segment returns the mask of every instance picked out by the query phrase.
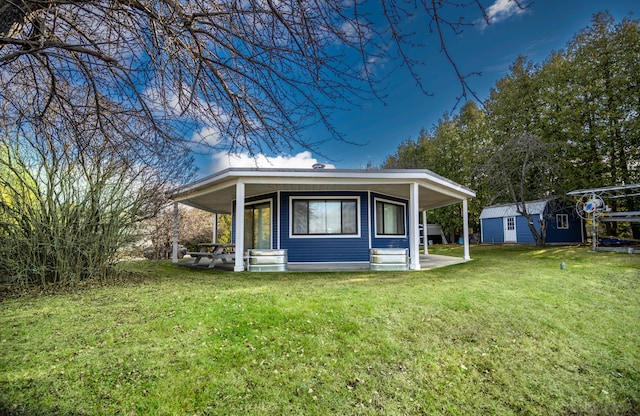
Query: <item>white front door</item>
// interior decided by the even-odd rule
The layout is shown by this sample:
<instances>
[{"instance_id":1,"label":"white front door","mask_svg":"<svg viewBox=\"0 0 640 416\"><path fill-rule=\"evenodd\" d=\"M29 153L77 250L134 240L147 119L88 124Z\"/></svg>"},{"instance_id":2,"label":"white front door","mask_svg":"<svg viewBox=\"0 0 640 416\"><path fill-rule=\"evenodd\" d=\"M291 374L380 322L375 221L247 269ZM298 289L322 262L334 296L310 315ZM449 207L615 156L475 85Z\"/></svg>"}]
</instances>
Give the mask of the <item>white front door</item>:
<instances>
[{"instance_id":1,"label":"white front door","mask_svg":"<svg viewBox=\"0 0 640 416\"><path fill-rule=\"evenodd\" d=\"M516 224L515 217L504 217L504 242L517 242L516 228Z\"/></svg>"}]
</instances>

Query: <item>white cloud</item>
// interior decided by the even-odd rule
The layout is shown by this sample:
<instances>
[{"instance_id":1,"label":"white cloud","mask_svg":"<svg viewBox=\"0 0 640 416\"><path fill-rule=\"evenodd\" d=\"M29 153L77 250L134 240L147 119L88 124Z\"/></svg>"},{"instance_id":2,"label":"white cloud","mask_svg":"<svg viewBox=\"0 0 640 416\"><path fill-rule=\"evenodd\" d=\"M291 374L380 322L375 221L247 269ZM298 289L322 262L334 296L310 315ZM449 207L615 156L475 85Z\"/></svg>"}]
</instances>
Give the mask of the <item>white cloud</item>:
<instances>
[{"instance_id":1,"label":"white cloud","mask_svg":"<svg viewBox=\"0 0 640 416\"><path fill-rule=\"evenodd\" d=\"M486 13L489 24L495 24L499 22L503 21L515 15L522 14L527 10L522 8L518 5L516 1L512 0L496 0L495 3L486 9ZM479 22L481 23L482 27L485 27L487 22L482 18Z\"/></svg>"},{"instance_id":2,"label":"white cloud","mask_svg":"<svg viewBox=\"0 0 640 416\"><path fill-rule=\"evenodd\" d=\"M221 136L218 128L211 126L207 126L194 132L192 138L191 137L192 142L199 144L205 144L210 146L214 146L220 142L220 138Z\"/></svg>"},{"instance_id":3,"label":"white cloud","mask_svg":"<svg viewBox=\"0 0 640 416\"><path fill-rule=\"evenodd\" d=\"M212 156L212 162L209 167L210 172L217 172L232 167L236 168L241 167L254 168L258 167L263 168L289 168L310 169L314 164L320 163L308 150L294 155L286 155L271 157L261 154L252 157L246 153L237 154L217 153ZM334 165L324 163L326 169L335 169Z\"/></svg>"}]
</instances>

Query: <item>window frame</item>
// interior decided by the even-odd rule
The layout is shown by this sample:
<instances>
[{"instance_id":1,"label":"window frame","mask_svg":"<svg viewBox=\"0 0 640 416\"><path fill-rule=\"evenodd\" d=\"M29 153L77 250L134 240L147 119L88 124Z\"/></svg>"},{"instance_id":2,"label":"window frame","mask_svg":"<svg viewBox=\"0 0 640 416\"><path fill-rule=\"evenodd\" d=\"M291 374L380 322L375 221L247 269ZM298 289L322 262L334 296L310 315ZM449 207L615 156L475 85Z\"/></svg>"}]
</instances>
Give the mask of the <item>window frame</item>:
<instances>
[{"instance_id":1,"label":"window frame","mask_svg":"<svg viewBox=\"0 0 640 416\"><path fill-rule=\"evenodd\" d=\"M246 213L247 210L255 206L269 204L270 217L269 222L269 248L271 249L273 248L273 244L274 228L273 230L274 222L274 202L272 198L263 199L249 202L245 202L244 212ZM245 231L245 238L246 236L246 230L247 226L246 221L244 225ZM245 241L245 250L246 248L246 238ZM243 221L245 220L243 212Z\"/></svg>"},{"instance_id":2,"label":"window frame","mask_svg":"<svg viewBox=\"0 0 640 416\"><path fill-rule=\"evenodd\" d=\"M556 228L558 229L562 229L564 230L569 229L569 215L565 213L558 213L560 214L556 214Z\"/></svg>"},{"instance_id":3,"label":"window frame","mask_svg":"<svg viewBox=\"0 0 640 416\"><path fill-rule=\"evenodd\" d=\"M407 238L407 230L408 226L407 221L407 203L398 201L375 197L373 205L373 224L375 228L375 238ZM403 233L397 234L388 234L380 233L378 229L378 212L377 207L379 202L385 204L389 204L402 207L404 212L403 213L403 218L404 228Z\"/></svg>"},{"instance_id":4,"label":"window frame","mask_svg":"<svg viewBox=\"0 0 640 416\"><path fill-rule=\"evenodd\" d=\"M289 196L289 238L294 239L311 239L334 238L361 238L361 215L360 210L361 198L358 196L336 196L329 195L325 196ZM334 201L342 202L344 201L355 202L355 220L356 232L347 234L343 233L334 233L330 234L316 233L308 233L304 234L294 233L295 219L294 215L295 215L294 205L295 201Z\"/></svg>"}]
</instances>

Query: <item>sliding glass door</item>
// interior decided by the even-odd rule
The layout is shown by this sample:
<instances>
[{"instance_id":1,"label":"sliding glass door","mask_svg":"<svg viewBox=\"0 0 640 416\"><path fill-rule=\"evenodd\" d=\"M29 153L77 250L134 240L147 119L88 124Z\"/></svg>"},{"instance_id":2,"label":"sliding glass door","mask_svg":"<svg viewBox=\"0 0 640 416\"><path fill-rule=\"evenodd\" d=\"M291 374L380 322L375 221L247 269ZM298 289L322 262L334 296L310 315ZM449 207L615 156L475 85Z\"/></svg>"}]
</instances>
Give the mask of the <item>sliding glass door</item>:
<instances>
[{"instance_id":1,"label":"sliding glass door","mask_svg":"<svg viewBox=\"0 0 640 416\"><path fill-rule=\"evenodd\" d=\"M271 203L269 202L257 203L259 204L247 205L245 208L245 237L244 241L245 245L245 249L257 248L264 249L271 249Z\"/></svg>"}]
</instances>

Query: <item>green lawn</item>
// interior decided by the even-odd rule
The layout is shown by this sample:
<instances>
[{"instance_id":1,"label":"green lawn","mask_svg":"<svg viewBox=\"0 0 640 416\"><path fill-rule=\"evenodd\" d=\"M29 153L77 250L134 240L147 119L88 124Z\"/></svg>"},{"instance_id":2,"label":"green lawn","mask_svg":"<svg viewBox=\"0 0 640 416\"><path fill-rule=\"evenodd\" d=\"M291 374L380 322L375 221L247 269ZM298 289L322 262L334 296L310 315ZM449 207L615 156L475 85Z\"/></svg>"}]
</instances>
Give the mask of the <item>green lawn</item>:
<instances>
[{"instance_id":1,"label":"green lawn","mask_svg":"<svg viewBox=\"0 0 640 416\"><path fill-rule=\"evenodd\" d=\"M590 252L587 248L471 247L474 261L436 270L416 272L288 273L228 273L180 268L167 263L140 262L126 266L145 278L129 283L0 301L0 414L27 415L95 415L312 414L601 415L640 414L640 255ZM438 254L461 255L461 247L436 247Z\"/></svg>"}]
</instances>

